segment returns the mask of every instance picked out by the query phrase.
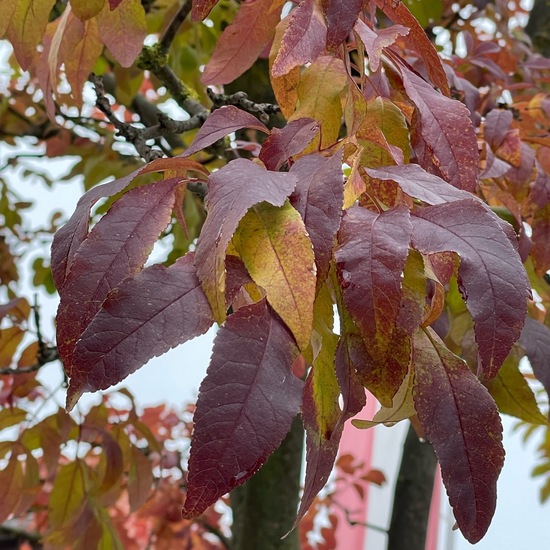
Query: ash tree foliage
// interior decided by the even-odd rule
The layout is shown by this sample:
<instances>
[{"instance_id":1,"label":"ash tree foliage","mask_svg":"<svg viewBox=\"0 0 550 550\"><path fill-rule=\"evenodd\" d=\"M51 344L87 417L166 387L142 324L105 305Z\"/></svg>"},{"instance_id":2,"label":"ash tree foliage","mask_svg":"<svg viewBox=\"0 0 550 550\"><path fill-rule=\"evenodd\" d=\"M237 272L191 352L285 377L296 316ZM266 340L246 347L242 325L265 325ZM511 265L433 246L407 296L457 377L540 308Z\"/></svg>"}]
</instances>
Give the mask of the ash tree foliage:
<instances>
[{"instance_id":1,"label":"ash tree foliage","mask_svg":"<svg viewBox=\"0 0 550 550\"><path fill-rule=\"evenodd\" d=\"M83 174L86 191L69 220L54 212L49 227L26 230L16 183L2 173L0 205L3 225L0 243L2 295L0 427L18 426L16 439L0 441L0 519L31 542L42 541L49 547L135 548L190 543L194 549L230 546L220 526L220 507L229 492L250 479L283 442L298 414L306 431L305 485L293 528L302 520L302 548L334 548L331 532L316 547L304 534L313 524L312 515L331 495L318 496L333 469L344 424L363 409L366 389L382 406L374 418L352 420L359 429L408 419L435 450L458 528L474 544L486 534L497 503L497 480L504 461L500 412L529 423L528 433L549 427L539 407L550 390L550 135L549 60L534 51L522 27L530 14L517 2L429 2L386 0L182 0L0 0L0 32L13 46L7 90L0 104L0 134L11 155L6 167L25 164L25 156L78 158L64 180ZM123 407L110 397L77 418L60 409L44 419L32 419L32 406L49 398L35 376L42 365L60 357L68 382L66 409L70 412L84 393L107 389L168 350L206 332L218 325L210 364L195 407L180 414L161 406L140 412L125 389ZM27 258L24 246L54 233L50 260L34 259L34 284L58 291L57 346L42 340L37 309L18 293L19 264ZM158 240L169 250L163 262L151 265L147 259ZM188 465L172 447L192 433ZM545 443L538 474L547 474L550 446ZM382 481L372 472L353 482L361 495L362 483ZM533 376L520 361L525 356L541 386L530 387ZM352 476L357 472L345 458L339 470ZM23 136L28 152L17 153Z\"/></svg>"}]
</instances>

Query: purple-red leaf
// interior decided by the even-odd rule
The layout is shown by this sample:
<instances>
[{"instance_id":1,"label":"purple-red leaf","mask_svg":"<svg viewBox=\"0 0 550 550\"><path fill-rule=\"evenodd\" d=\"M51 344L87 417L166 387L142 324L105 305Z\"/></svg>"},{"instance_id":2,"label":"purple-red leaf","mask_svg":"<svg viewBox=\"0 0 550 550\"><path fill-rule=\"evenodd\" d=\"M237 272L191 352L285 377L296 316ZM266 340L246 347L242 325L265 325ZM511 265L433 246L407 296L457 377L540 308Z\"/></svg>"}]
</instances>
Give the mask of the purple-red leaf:
<instances>
[{"instance_id":1,"label":"purple-red leaf","mask_svg":"<svg viewBox=\"0 0 550 550\"><path fill-rule=\"evenodd\" d=\"M469 191L474 191L477 185L478 161L479 156L476 137L468 109L459 101L450 99L434 90L432 86L402 64L400 70L406 92L416 106L420 122L419 130L432 162L446 180L457 188Z\"/></svg>"},{"instance_id":2,"label":"purple-red leaf","mask_svg":"<svg viewBox=\"0 0 550 550\"><path fill-rule=\"evenodd\" d=\"M504 450L502 446L502 426L496 405L486 389L470 370L464 361L451 353L431 330L428 336L420 330L415 337L414 354L415 376L413 394L418 417L428 439L435 449L441 468L442 476L457 523L465 537L472 544L477 542L483 537L489 526L496 506L496 483L504 461Z\"/></svg>"},{"instance_id":3,"label":"purple-red leaf","mask_svg":"<svg viewBox=\"0 0 550 550\"><path fill-rule=\"evenodd\" d=\"M265 165L268 170L277 170L289 159L293 156L303 151L319 131L320 125L318 121L308 118L302 118L289 122L283 129L274 128L269 136L262 145L259 157Z\"/></svg>"},{"instance_id":4,"label":"purple-red leaf","mask_svg":"<svg viewBox=\"0 0 550 550\"><path fill-rule=\"evenodd\" d=\"M154 265L145 269L132 278L126 279L108 295L101 308L77 342L73 357L75 368L70 386L68 399L72 402L76 396L86 391L96 391L114 385L142 366L153 357L161 355L170 349L206 332L213 323L211 310L195 273L194 255L189 253L167 268L161 265Z\"/></svg>"},{"instance_id":5,"label":"purple-red leaf","mask_svg":"<svg viewBox=\"0 0 550 550\"><path fill-rule=\"evenodd\" d=\"M327 21L327 46L332 49L337 48L349 35L359 15L362 5L362 0L327 0L325 10Z\"/></svg>"},{"instance_id":6,"label":"purple-red leaf","mask_svg":"<svg viewBox=\"0 0 550 550\"><path fill-rule=\"evenodd\" d=\"M66 278L71 268L75 253L88 234L90 209L99 199L112 196L124 190L140 172L143 168L139 168L127 176L93 188L80 198L75 211L67 223L56 232L53 240L51 256L51 265L54 282L59 292L62 292Z\"/></svg>"},{"instance_id":7,"label":"purple-red leaf","mask_svg":"<svg viewBox=\"0 0 550 550\"><path fill-rule=\"evenodd\" d=\"M461 259L458 274L460 287L468 308L474 320L474 328L484 375L489 378L493 378L520 334L525 320L529 290L529 284L519 256L501 226L482 204L474 200L464 200L424 208L416 211L411 219L413 226L412 246L424 254L451 251L457 252Z\"/></svg>"},{"instance_id":8,"label":"purple-red leaf","mask_svg":"<svg viewBox=\"0 0 550 550\"><path fill-rule=\"evenodd\" d=\"M191 13L193 21L200 21L206 18L214 6L217 4L218 0L193 0L192 5L192 11Z\"/></svg>"},{"instance_id":9,"label":"purple-red leaf","mask_svg":"<svg viewBox=\"0 0 550 550\"><path fill-rule=\"evenodd\" d=\"M373 72L378 71L383 48L391 46L396 40L398 36L406 36L409 32L409 28L399 25L393 25L384 29L376 30L372 29L359 19L355 25L354 29L362 40L368 55L370 68Z\"/></svg>"},{"instance_id":10,"label":"purple-red leaf","mask_svg":"<svg viewBox=\"0 0 550 550\"><path fill-rule=\"evenodd\" d=\"M441 178L426 171L417 164L407 164L399 166L388 166L377 169L366 169L367 174L373 178L381 180L392 180L396 182L407 195L411 196L431 205L442 204L446 202L468 199L475 199L476 197L470 193L457 188L451 185Z\"/></svg>"},{"instance_id":11,"label":"purple-red leaf","mask_svg":"<svg viewBox=\"0 0 550 550\"><path fill-rule=\"evenodd\" d=\"M290 22L284 35L279 50L272 67L272 75L277 78L287 74L292 68L314 61L325 50L327 31L326 22L316 0L303 0L292 12L290 16Z\"/></svg>"},{"instance_id":12,"label":"purple-red leaf","mask_svg":"<svg viewBox=\"0 0 550 550\"><path fill-rule=\"evenodd\" d=\"M239 12L232 23L226 27L217 42L216 47L209 61L201 78L202 82L207 85L217 85L230 83L250 68L273 38L276 26L279 22L282 8L286 0L256 0L249 2L243 2Z\"/></svg>"},{"instance_id":13,"label":"purple-red leaf","mask_svg":"<svg viewBox=\"0 0 550 550\"><path fill-rule=\"evenodd\" d=\"M318 284L322 283L327 276L336 234L340 225L343 202L342 152L341 151L328 158L315 154L300 158L292 167L290 173L296 176L298 181L295 190L291 196L291 202L301 215L303 219L314 249Z\"/></svg>"},{"instance_id":14,"label":"purple-red leaf","mask_svg":"<svg viewBox=\"0 0 550 550\"><path fill-rule=\"evenodd\" d=\"M240 221L250 207L264 200L275 206L282 206L296 186L296 176L289 173L270 172L253 162L238 158L211 175L208 186L207 205L208 214L197 244L195 260L198 276L211 305L215 320L220 323L225 319L226 307L224 296L225 286L225 258L227 247Z\"/></svg>"},{"instance_id":15,"label":"purple-red leaf","mask_svg":"<svg viewBox=\"0 0 550 550\"><path fill-rule=\"evenodd\" d=\"M550 328L534 319L528 316L526 319L525 324L519 339L519 345L524 349L536 377L544 387L549 396L550 394Z\"/></svg>"},{"instance_id":16,"label":"purple-red leaf","mask_svg":"<svg viewBox=\"0 0 550 550\"><path fill-rule=\"evenodd\" d=\"M298 353L292 335L264 300L255 304L243 307L229 317L216 336L210 366L200 388L194 420L195 424L190 456L187 495L183 510L184 518L196 517L221 496L249 479L263 464L271 453L276 450L287 433L300 407L303 383L292 374L291 367Z\"/></svg>"},{"instance_id":17,"label":"purple-red leaf","mask_svg":"<svg viewBox=\"0 0 550 550\"><path fill-rule=\"evenodd\" d=\"M401 282L403 270L406 263L411 235L411 227L409 209L403 206L378 214L364 208L357 206L349 209L344 216L339 233L339 245L335 252L339 280L343 289L344 300L351 316L360 329L369 353L379 358L386 355L399 312L401 301Z\"/></svg>"},{"instance_id":18,"label":"purple-red leaf","mask_svg":"<svg viewBox=\"0 0 550 550\"><path fill-rule=\"evenodd\" d=\"M124 279L140 271L161 231L166 227L170 220L177 190L182 178L173 178L133 189L116 201L108 212L94 227L73 258L73 265L64 283L57 319L57 336L59 353L69 377L73 375L73 353L76 342L99 309L110 291Z\"/></svg>"},{"instance_id":19,"label":"purple-red leaf","mask_svg":"<svg viewBox=\"0 0 550 550\"><path fill-rule=\"evenodd\" d=\"M241 110L234 106L228 105L216 110L210 114L205 122L198 132L188 149L184 152L182 156L189 156L214 143L218 140L242 128L252 128L269 134L267 127L251 114Z\"/></svg>"}]
</instances>

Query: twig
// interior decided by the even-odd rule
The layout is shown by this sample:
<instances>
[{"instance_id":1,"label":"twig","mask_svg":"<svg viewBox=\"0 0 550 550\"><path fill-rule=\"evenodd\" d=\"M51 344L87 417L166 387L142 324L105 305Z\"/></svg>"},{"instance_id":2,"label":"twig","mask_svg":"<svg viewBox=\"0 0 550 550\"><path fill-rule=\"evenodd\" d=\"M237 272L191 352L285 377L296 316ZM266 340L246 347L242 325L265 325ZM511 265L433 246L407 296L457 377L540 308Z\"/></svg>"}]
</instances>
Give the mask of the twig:
<instances>
[{"instance_id":1,"label":"twig","mask_svg":"<svg viewBox=\"0 0 550 550\"><path fill-rule=\"evenodd\" d=\"M264 123L268 123L271 115L280 112L280 108L277 104L261 103L256 103L250 100L245 92L237 92L230 95L218 94L208 87L207 92L216 109L224 105L232 105L237 106L250 113L255 115Z\"/></svg>"},{"instance_id":2,"label":"twig","mask_svg":"<svg viewBox=\"0 0 550 550\"><path fill-rule=\"evenodd\" d=\"M201 525L205 530L212 534L216 536L227 550L231 550L231 544L229 539L216 527L207 522L203 519L199 517L195 521Z\"/></svg>"},{"instance_id":3,"label":"twig","mask_svg":"<svg viewBox=\"0 0 550 550\"><path fill-rule=\"evenodd\" d=\"M355 520L350 517L352 512L332 497L331 503L337 506L345 515L346 520L351 526L358 525L383 533L387 534L388 530L379 526L374 525L367 522L362 521L358 520Z\"/></svg>"},{"instance_id":4,"label":"twig","mask_svg":"<svg viewBox=\"0 0 550 550\"><path fill-rule=\"evenodd\" d=\"M186 18L191 10L192 4L191 0L185 0L183 4L178 11L164 32L158 44L159 52L164 55L167 55L179 28Z\"/></svg>"}]
</instances>

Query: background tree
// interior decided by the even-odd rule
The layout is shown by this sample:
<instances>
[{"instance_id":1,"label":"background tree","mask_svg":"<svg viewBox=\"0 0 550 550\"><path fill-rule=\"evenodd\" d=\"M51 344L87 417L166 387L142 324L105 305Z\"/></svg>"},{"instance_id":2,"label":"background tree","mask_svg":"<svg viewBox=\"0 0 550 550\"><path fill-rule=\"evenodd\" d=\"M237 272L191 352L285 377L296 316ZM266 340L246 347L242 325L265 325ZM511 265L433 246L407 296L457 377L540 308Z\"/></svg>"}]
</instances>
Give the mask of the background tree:
<instances>
[{"instance_id":1,"label":"background tree","mask_svg":"<svg viewBox=\"0 0 550 550\"><path fill-rule=\"evenodd\" d=\"M92 1L3 0L0 33L12 44L11 73L1 111L1 133L6 145L26 145L21 155L15 150L7 165L21 163L24 156L79 157L66 179L82 173L86 191L68 222L54 212L49 227L28 230L20 213L30 205L20 202L14 181L2 180L1 307L2 428L16 426L16 437L0 444L2 458L0 518L9 539L53 547L155 547L308 548L304 535L316 510L331 503L331 494L318 496L333 468L344 423L363 409L366 387L382 406L374 419L353 421L358 428L408 419L435 450L458 526L471 543L483 538L496 506L496 483L504 458L499 410L546 430L548 424L519 364L525 355L546 392L550 388L548 308L550 200L548 60L529 48L529 39L517 25L529 15L521 6L504 1L477 3L319 0L250 2L101 0ZM191 430L189 417L160 407L139 414L129 393L122 407L108 398L80 419L60 409L44 418L33 411L49 398L34 376L43 364L61 358L68 381L67 407L70 411L84 392L107 389L168 349L206 332L215 322L219 325L210 365L196 405L188 470L180 455ZM34 260L34 284L60 293L56 346L41 339L38 311L19 295L18 265L25 260L25 247L56 232L50 260ZM295 519L304 429L307 433L305 486ZM235 527L230 540L220 515L230 490ZM169 248L164 262L143 267L158 239ZM392 523L394 549L411 525ZM298 530L279 538L304 516L301 539ZM340 471L353 478L357 471L344 461ZM335 547L328 529L323 547ZM265 499L268 490L280 493L281 499ZM365 471L362 483L380 479Z\"/></svg>"}]
</instances>

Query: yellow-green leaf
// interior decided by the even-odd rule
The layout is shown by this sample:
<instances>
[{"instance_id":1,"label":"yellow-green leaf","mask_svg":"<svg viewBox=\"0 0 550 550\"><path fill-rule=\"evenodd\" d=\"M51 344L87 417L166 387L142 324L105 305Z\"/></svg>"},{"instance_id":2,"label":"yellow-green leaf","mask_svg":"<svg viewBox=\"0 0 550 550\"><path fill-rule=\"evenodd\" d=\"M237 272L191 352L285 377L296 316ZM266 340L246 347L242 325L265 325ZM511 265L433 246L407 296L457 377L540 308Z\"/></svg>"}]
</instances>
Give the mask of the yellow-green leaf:
<instances>
[{"instance_id":1,"label":"yellow-green leaf","mask_svg":"<svg viewBox=\"0 0 550 550\"><path fill-rule=\"evenodd\" d=\"M308 347L313 325L313 307L316 283L313 248L300 215L287 201L283 207L278 208L264 202L252 208L241 221L236 236L235 243L243 261L253 280L265 289L269 303L292 331L300 348L304 349Z\"/></svg>"},{"instance_id":2,"label":"yellow-green leaf","mask_svg":"<svg viewBox=\"0 0 550 550\"><path fill-rule=\"evenodd\" d=\"M516 354L513 351L504 362L498 372L496 378L488 383L488 388L500 411L530 423L548 425L548 421L542 413L539 408L535 397L525 378L519 369L519 362Z\"/></svg>"},{"instance_id":3,"label":"yellow-green leaf","mask_svg":"<svg viewBox=\"0 0 550 550\"><path fill-rule=\"evenodd\" d=\"M70 3L72 7L72 10L74 13L81 21L85 21L92 18L100 12L105 4L105 0L71 0Z\"/></svg>"},{"instance_id":4,"label":"yellow-green leaf","mask_svg":"<svg viewBox=\"0 0 550 550\"><path fill-rule=\"evenodd\" d=\"M31 64L36 53L36 48L41 40L46 28L51 10L56 0L14 0L15 7L8 30L8 37L13 46L17 60L23 69L27 70Z\"/></svg>"},{"instance_id":5,"label":"yellow-green leaf","mask_svg":"<svg viewBox=\"0 0 550 550\"><path fill-rule=\"evenodd\" d=\"M62 466L59 470L54 482L48 505L49 511L48 517L50 526L54 529L56 529L73 522L76 514L80 514L82 505L91 486L89 466L81 459L76 459L75 461Z\"/></svg>"},{"instance_id":6,"label":"yellow-green leaf","mask_svg":"<svg viewBox=\"0 0 550 550\"><path fill-rule=\"evenodd\" d=\"M346 85L347 75L343 62L337 58L329 56L321 56L304 71L298 85L298 92L299 106L290 119L294 120L304 117L316 119L321 123L321 147L325 148L336 142L340 131L342 115L342 109L340 94Z\"/></svg>"},{"instance_id":7,"label":"yellow-green leaf","mask_svg":"<svg viewBox=\"0 0 550 550\"><path fill-rule=\"evenodd\" d=\"M367 420L356 419L352 420L354 426L361 429L367 429L382 423L387 425L392 423L392 425L405 419L410 418L416 414L412 393L413 381L413 377L410 370L398 391L393 398L393 402L391 407L381 407L371 421Z\"/></svg>"}]
</instances>

